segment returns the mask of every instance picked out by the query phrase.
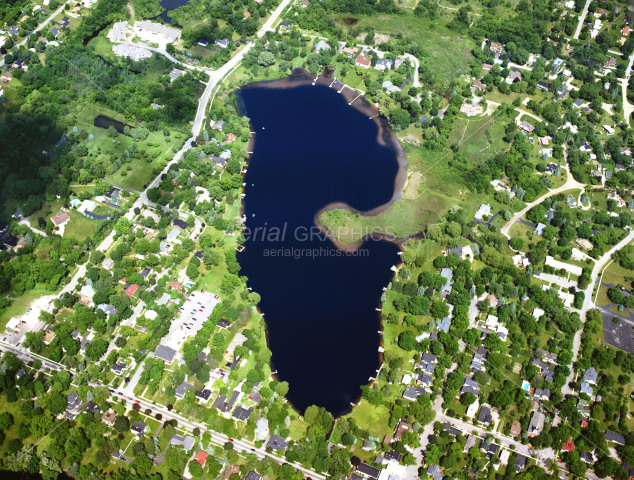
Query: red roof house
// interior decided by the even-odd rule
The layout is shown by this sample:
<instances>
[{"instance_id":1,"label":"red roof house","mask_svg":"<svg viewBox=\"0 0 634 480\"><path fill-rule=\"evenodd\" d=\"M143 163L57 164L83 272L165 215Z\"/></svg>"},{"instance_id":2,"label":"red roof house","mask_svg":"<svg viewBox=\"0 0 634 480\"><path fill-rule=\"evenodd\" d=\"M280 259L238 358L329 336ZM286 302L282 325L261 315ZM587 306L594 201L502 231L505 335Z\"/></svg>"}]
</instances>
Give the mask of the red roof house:
<instances>
[{"instance_id":1,"label":"red roof house","mask_svg":"<svg viewBox=\"0 0 634 480\"><path fill-rule=\"evenodd\" d=\"M52 217L51 218L51 219L56 226L59 226L65 223L69 220L70 220L70 216L68 214L64 213L59 213L59 214Z\"/></svg>"},{"instance_id":2,"label":"red roof house","mask_svg":"<svg viewBox=\"0 0 634 480\"><path fill-rule=\"evenodd\" d=\"M206 460L209 455L206 451L200 451L195 455L194 460L196 461L202 466L200 467L204 467Z\"/></svg>"},{"instance_id":3,"label":"red roof house","mask_svg":"<svg viewBox=\"0 0 634 480\"><path fill-rule=\"evenodd\" d=\"M568 441L562 446L562 451L569 452L573 452L575 449L575 447L572 440L572 437L569 437Z\"/></svg>"},{"instance_id":4,"label":"red roof house","mask_svg":"<svg viewBox=\"0 0 634 480\"><path fill-rule=\"evenodd\" d=\"M173 289L176 289L180 294L182 291L183 286L178 282L172 281L168 282L167 281L167 286Z\"/></svg>"},{"instance_id":5,"label":"red roof house","mask_svg":"<svg viewBox=\"0 0 634 480\"><path fill-rule=\"evenodd\" d=\"M355 65L358 66L365 68L369 68L371 65L371 61L365 58L365 57L361 54L357 56L355 61Z\"/></svg>"},{"instance_id":6,"label":"red roof house","mask_svg":"<svg viewBox=\"0 0 634 480\"><path fill-rule=\"evenodd\" d=\"M128 296L129 297L131 298L138 289L138 285L136 284L132 284L124 291Z\"/></svg>"}]
</instances>

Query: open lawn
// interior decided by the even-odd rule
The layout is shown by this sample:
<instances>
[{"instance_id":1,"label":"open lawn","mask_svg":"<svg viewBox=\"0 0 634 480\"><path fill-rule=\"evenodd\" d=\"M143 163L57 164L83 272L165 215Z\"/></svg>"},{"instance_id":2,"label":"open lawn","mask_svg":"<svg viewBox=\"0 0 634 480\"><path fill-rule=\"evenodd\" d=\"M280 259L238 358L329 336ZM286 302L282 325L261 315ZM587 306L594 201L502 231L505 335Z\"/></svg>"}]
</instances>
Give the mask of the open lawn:
<instances>
[{"instance_id":1,"label":"open lawn","mask_svg":"<svg viewBox=\"0 0 634 480\"><path fill-rule=\"evenodd\" d=\"M75 210L69 212L71 219L65 226L64 237L68 237L80 241L82 241L90 237L90 236L101 221L88 218Z\"/></svg>"},{"instance_id":2,"label":"open lawn","mask_svg":"<svg viewBox=\"0 0 634 480\"><path fill-rule=\"evenodd\" d=\"M432 73L433 81L445 84L450 80L468 72L469 68L467 61L470 57L470 51L474 45L473 40L466 36L462 36L444 26L453 16L453 12L443 12L441 9L439 18L431 20L423 16L415 16L408 12L401 15L354 16L358 21L354 23L354 28L361 29L371 27L379 34L386 34L392 37L401 35L411 42L418 44L423 50L422 65L427 65ZM343 17L336 16L335 20L342 29L348 31L353 27L343 21ZM352 16L346 15L347 20Z\"/></svg>"},{"instance_id":3,"label":"open lawn","mask_svg":"<svg viewBox=\"0 0 634 480\"><path fill-rule=\"evenodd\" d=\"M627 289L629 286L628 284L634 280L634 271L626 269L622 267L615 261L612 261L609 265L603 272L602 282L608 284L612 283L612 284L625 286Z\"/></svg>"},{"instance_id":4,"label":"open lawn","mask_svg":"<svg viewBox=\"0 0 634 480\"><path fill-rule=\"evenodd\" d=\"M363 398L358 405L354 407L352 413L348 415L348 418L354 418L357 426L365 430L371 435L381 439L386 435L390 435L393 433L389 426L389 410L383 405L377 406L371 404L365 400Z\"/></svg>"},{"instance_id":5,"label":"open lawn","mask_svg":"<svg viewBox=\"0 0 634 480\"><path fill-rule=\"evenodd\" d=\"M12 305L0 315L0 325L3 331L8 320L15 316L24 314L31 304L39 297L53 293L45 289L37 284L35 288L26 292L20 296L13 299Z\"/></svg>"}]
</instances>

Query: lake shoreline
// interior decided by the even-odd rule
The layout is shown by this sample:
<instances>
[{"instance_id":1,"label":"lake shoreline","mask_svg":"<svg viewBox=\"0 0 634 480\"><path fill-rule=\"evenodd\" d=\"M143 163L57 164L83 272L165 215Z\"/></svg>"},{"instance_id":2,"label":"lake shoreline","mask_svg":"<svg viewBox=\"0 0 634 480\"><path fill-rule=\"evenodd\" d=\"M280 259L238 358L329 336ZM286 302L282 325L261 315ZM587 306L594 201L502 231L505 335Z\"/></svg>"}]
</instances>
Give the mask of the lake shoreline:
<instances>
[{"instance_id":1,"label":"lake shoreline","mask_svg":"<svg viewBox=\"0 0 634 480\"><path fill-rule=\"evenodd\" d=\"M256 88L286 89L310 85L320 85L330 87L341 93L351 107L365 114L376 123L378 130L376 141L379 145L395 149L398 170L394 183L394 189L392 197L389 201L370 210L364 211L357 210L345 202L331 202L316 212L313 221L315 225L332 243L338 250L349 253L359 250L369 237L393 243L403 252L403 244L408 240L415 237L400 238L377 232L368 233L353 243L347 243L340 240L324 225L318 220L322 213L329 210L344 209L352 213L367 217L375 216L389 208L395 201L400 199L403 190L407 181L407 162L403 148L388 120L380 115L378 108L363 96L340 82L335 78L319 75L313 75L301 68L297 68L291 75L279 79L255 81L240 87L241 90ZM256 133L252 133L247 152L253 152L256 139ZM244 203L240 210L240 215L244 215Z\"/></svg>"}]
</instances>

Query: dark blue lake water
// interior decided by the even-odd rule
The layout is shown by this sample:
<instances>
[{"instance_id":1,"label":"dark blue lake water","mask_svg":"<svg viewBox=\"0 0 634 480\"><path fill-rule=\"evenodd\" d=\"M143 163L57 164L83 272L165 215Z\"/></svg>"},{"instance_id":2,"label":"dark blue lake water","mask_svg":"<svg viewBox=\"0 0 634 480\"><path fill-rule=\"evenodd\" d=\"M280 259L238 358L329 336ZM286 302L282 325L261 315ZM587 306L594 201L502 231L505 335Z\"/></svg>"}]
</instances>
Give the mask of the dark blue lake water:
<instances>
[{"instance_id":1,"label":"dark blue lake water","mask_svg":"<svg viewBox=\"0 0 634 480\"><path fill-rule=\"evenodd\" d=\"M347 256L322 235L306 240L316 212L331 202L344 202L361 211L366 211L389 202L393 195L398 166L395 148L377 144L378 125L365 114L348 105L341 95L328 87L311 85L285 89L251 86L240 91L240 101L256 133L254 149L245 178L246 250L237 256L249 286L261 295L260 308L265 315L273 364L279 378L289 382L288 400L300 411L313 404L325 407L333 414L341 414L360 396L360 387L374 376L379 365L380 320L378 311L382 290L392 279L391 267L399 262L398 246L378 239L367 241L357 256ZM276 239L274 226L286 233Z\"/></svg>"},{"instance_id":2,"label":"dark blue lake water","mask_svg":"<svg viewBox=\"0 0 634 480\"><path fill-rule=\"evenodd\" d=\"M189 3L189 0L161 0L160 5L166 10L159 16L167 23L172 23L169 15L170 11L174 10Z\"/></svg>"}]
</instances>

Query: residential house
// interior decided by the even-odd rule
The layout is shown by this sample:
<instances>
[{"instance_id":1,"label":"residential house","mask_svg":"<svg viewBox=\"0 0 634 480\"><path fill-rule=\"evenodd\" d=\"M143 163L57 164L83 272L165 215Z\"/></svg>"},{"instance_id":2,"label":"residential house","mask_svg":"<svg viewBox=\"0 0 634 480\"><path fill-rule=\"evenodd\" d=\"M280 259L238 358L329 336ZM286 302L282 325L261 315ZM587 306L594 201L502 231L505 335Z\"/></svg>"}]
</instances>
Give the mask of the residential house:
<instances>
[{"instance_id":1,"label":"residential house","mask_svg":"<svg viewBox=\"0 0 634 480\"><path fill-rule=\"evenodd\" d=\"M478 80L474 80L472 84L472 91L476 92L475 91L477 90L482 91L486 91L486 85L481 82Z\"/></svg>"},{"instance_id":2,"label":"residential house","mask_svg":"<svg viewBox=\"0 0 634 480\"><path fill-rule=\"evenodd\" d=\"M518 124L519 128L524 132L528 134L532 134L534 130L534 126L529 123L525 121L520 121Z\"/></svg>"},{"instance_id":3,"label":"residential house","mask_svg":"<svg viewBox=\"0 0 634 480\"><path fill-rule=\"evenodd\" d=\"M534 392L534 397L540 400L542 400L546 401L550 399L551 393L549 389L544 389L536 388Z\"/></svg>"},{"instance_id":4,"label":"residential house","mask_svg":"<svg viewBox=\"0 0 634 480\"><path fill-rule=\"evenodd\" d=\"M425 388L421 387L411 386L407 386L403 394L403 398L407 400L413 401L417 400L418 397L424 393L425 393Z\"/></svg>"},{"instance_id":5,"label":"residential house","mask_svg":"<svg viewBox=\"0 0 634 480\"><path fill-rule=\"evenodd\" d=\"M511 436L516 437L520 435L521 433L521 423L517 421L514 421L511 426L510 431Z\"/></svg>"},{"instance_id":6,"label":"residential house","mask_svg":"<svg viewBox=\"0 0 634 480\"><path fill-rule=\"evenodd\" d=\"M534 411L531 417L527 432L528 437L536 437L540 435L543 430L544 426L545 418L545 414L538 411Z\"/></svg>"},{"instance_id":7,"label":"residential house","mask_svg":"<svg viewBox=\"0 0 634 480\"><path fill-rule=\"evenodd\" d=\"M395 429L394 440L401 440L403 432L410 431L412 427L406 422L405 421L401 419L397 425Z\"/></svg>"},{"instance_id":8,"label":"residential house","mask_svg":"<svg viewBox=\"0 0 634 480\"><path fill-rule=\"evenodd\" d=\"M503 46L498 44L494 42L491 42L489 46L491 52L495 54L496 58L503 52Z\"/></svg>"},{"instance_id":9,"label":"residential house","mask_svg":"<svg viewBox=\"0 0 634 480\"><path fill-rule=\"evenodd\" d=\"M516 473L517 473L525 468L526 464L526 457L521 454L517 454L515 463L514 465Z\"/></svg>"},{"instance_id":10,"label":"residential house","mask_svg":"<svg viewBox=\"0 0 634 480\"><path fill-rule=\"evenodd\" d=\"M460 436L461 432L458 428L454 427L450 422L445 422L443 425L443 430L448 432L451 435L455 437Z\"/></svg>"},{"instance_id":11,"label":"residential house","mask_svg":"<svg viewBox=\"0 0 634 480\"><path fill-rule=\"evenodd\" d=\"M74 391L67 395L67 404L66 411L73 413L78 413L82 404L82 400L79 397L77 392Z\"/></svg>"},{"instance_id":12,"label":"residential house","mask_svg":"<svg viewBox=\"0 0 634 480\"><path fill-rule=\"evenodd\" d=\"M365 477L369 479L373 479L375 480L379 478L380 470L365 463L361 463L356 467L356 472L360 473Z\"/></svg>"},{"instance_id":13,"label":"residential house","mask_svg":"<svg viewBox=\"0 0 634 480\"><path fill-rule=\"evenodd\" d=\"M205 389L199 391L195 391L194 396L195 394L195 397L203 402L207 402L210 399L212 392L211 390L205 388Z\"/></svg>"},{"instance_id":14,"label":"residential house","mask_svg":"<svg viewBox=\"0 0 634 480\"><path fill-rule=\"evenodd\" d=\"M175 389L174 394L177 399L183 399L188 390L194 389L194 385L184 381Z\"/></svg>"},{"instance_id":15,"label":"residential house","mask_svg":"<svg viewBox=\"0 0 634 480\"><path fill-rule=\"evenodd\" d=\"M120 375L124 372L127 367L128 366L124 363L122 362L118 362L114 364L113 363L112 369L113 373L117 374L115 375Z\"/></svg>"},{"instance_id":16,"label":"residential house","mask_svg":"<svg viewBox=\"0 0 634 480\"><path fill-rule=\"evenodd\" d=\"M550 84L547 83L543 81L538 81L536 85L537 87L545 91L549 91L550 89Z\"/></svg>"},{"instance_id":17,"label":"residential house","mask_svg":"<svg viewBox=\"0 0 634 480\"><path fill-rule=\"evenodd\" d=\"M317 53L320 53L322 51L329 51L331 47L330 46L327 42L323 40L319 40L315 45L315 49Z\"/></svg>"},{"instance_id":18,"label":"residential house","mask_svg":"<svg viewBox=\"0 0 634 480\"><path fill-rule=\"evenodd\" d=\"M451 281L453 276L453 272L451 269L447 268L443 268L441 271L441 276L445 279L445 283L441 290L441 293L447 293L451 292L452 288L451 285Z\"/></svg>"},{"instance_id":19,"label":"residential house","mask_svg":"<svg viewBox=\"0 0 634 480\"><path fill-rule=\"evenodd\" d=\"M70 220L70 216L68 214L64 213L60 213L50 218L52 221L54 225L58 227L63 225L69 221Z\"/></svg>"},{"instance_id":20,"label":"residential house","mask_svg":"<svg viewBox=\"0 0 634 480\"><path fill-rule=\"evenodd\" d=\"M561 451L566 452L572 452L576 449L575 448L572 437L569 437L568 441L563 444Z\"/></svg>"},{"instance_id":21,"label":"residential house","mask_svg":"<svg viewBox=\"0 0 634 480\"><path fill-rule=\"evenodd\" d=\"M619 444L617 445L625 445L625 440L624 436L621 435L616 433L609 430L606 430L605 437L607 442Z\"/></svg>"},{"instance_id":22,"label":"residential house","mask_svg":"<svg viewBox=\"0 0 634 480\"><path fill-rule=\"evenodd\" d=\"M469 378L465 378L464 383L460 391L461 394L466 393L472 393L477 396L480 394L479 385L475 380Z\"/></svg>"},{"instance_id":23,"label":"residential house","mask_svg":"<svg viewBox=\"0 0 634 480\"><path fill-rule=\"evenodd\" d=\"M113 410L109 410L105 412L104 412L101 418L104 423L109 426L112 427L116 418L116 414Z\"/></svg>"},{"instance_id":24,"label":"residential house","mask_svg":"<svg viewBox=\"0 0 634 480\"><path fill-rule=\"evenodd\" d=\"M392 82L388 80L387 80L383 82L382 87L388 91L389 93L393 93L397 92L401 90L400 88L392 84Z\"/></svg>"},{"instance_id":25,"label":"residential house","mask_svg":"<svg viewBox=\"0 0 634 480\"><path fill-rule=\"evenodd\" d=\"M485 453L490 456L492 456L496 455L499 449L499 445L496 444L492 442L490 443L486 440L481 440L478 445L479 449Z\"/></svg>"},{"instance_id":26,"label":"residential house","mask_svg":"<svg viewBox=\"0 0 634 480\"><path fill-rule=\"evenodd\" d=\"M203 468L209 455L206 451L202 450L195 455L194 460L199 463Z\"/></svg>"},{"instance_id":27,"label":"residential house","mask_svg":"<svg viewBox=\"0 0 634 480\"><path fill-rule=\"evenodd\" d=\"M367 59L364 55L361 54L357 56L355 61L355 65L364 68L370 68L371 64L371 61Z\"/></svg>"},{"instance_id":28,"label":"residential house","mask_svg":"<svg viewBox=\"0 0 634 480\"><path fill-rule=\"evenodd\" d=\"M480 221L486 216L488 216L487 217L491 215L491 209L490 205L486 204L481 204L474 216L475 220Z\"/></svg>"},{"instance_id":29,"label":"residential house","mask_svg":"<svg viewBox=\"0 0 634 480\"><path fill-rule=\"evenodd\" d=\"M221 48L227 48L229 44L229 40L226 38L222 38L224 39L216 39L215 41L215 45Z\"/></svg>"},{"instance_id":30,"label":"residential house","mask_svg":"<svg viewBox=\"0 0 634 480\"><path fill-rule=\"evenodd\" d=\"M595 385L597 384L598 375L594 367L589 367L591 368L586 369L581 380L582 382L586 382Z\"/></svg>"},{"instance_id":31,"label":"residential house","mask_svg":"<svg viewBox=\"0 0 634 480\"><path fill-rule=\"evenodd\" d=\"M234 411L232 415L232 417L239 421L246 422L250 415L253 410L253 408L245 408L241 406L238 406Z\"/></svg>"},{"instance_id":32,"label":"residential house","mask_svg":"<svg viewBox=\"0 0 634 480\"><path fill-rule=\"evenodd\" d=\"M174 358L177 353L177 351L169 347L163 345L159 345L153 354L154 358L158 358L162 359L165 363L170 364L173 362Z\"/></svg>"},{"instance_id":33,"label":"residential house","mask_svg":"<svg viewBox=\"0 0 634 480\"><path fill-rule=\"evenodd\" d=\"M267 448L270 448L274 450L286 450L287 446L287 442L281 437L275 434L270 437L270 438L266 445Z\"/></svg>"},{"instance_id":34,"label":"residential house","mask_svg":"<svg viewBox=\"0 0 634 480\"><path fill-rule=\"evenodd\" d=\"M359 48L357 47L343 47L340 52L344 54L349 58L351 58L356 55L359 50Z\"/></svg>"},{"instance_id":35,"label":"residential house","mask_svg":"<svg viewBox=\"0 0 634 480\"><path fill-rule=\"evenodd\" d=\"M512 84L521 80L522 78L522 74L520 70L516 67L510 71L509 75L506 79L507 84Z\"/></svg>"},{"instance_id":36,"label":"residential house","mask_svg":"<svg viewBox=\"0 0 634 480\"><path fill-rule=\"evenodd\" d=\"M174 82L176 79L177 78L185 74L185 71L177 68L173 68L168 74L170 78L170 82Z\"/></svg>"},{"instance_id":37,"label":"residential house","mask_svg":"<svg viewBox=\"0 0 634 480\"><path fill-rule=\"evenodd\" d=\"M136 421L131 424L131 431L138 437L143 436L147 428L147 424L145 422L141 421Z\"/></svg>"},{"instance_id":38,"label":"residential house","mask_svg":"<svg viewBox=\"0 0 634 480\"><path fill-rule=\"evenodd\" d=\"M393 64L394 64L394 60L390 59L381 59L376 62L375 69L380 70L378 71L383 71L391 69Z\"/></svg>"},{"instance_id":39,"label":"residential house","mask_svg":"<svg viewBox=\"0 0 634 480\"><path fill-rule=\"evenodd\" d=\"M543 236L544 231L547 225L544 224L540 222L535 228L533 232L536 235Z\"/></svg>"},{"instance_id":40,"label":"residential house","mask_svg":"<svg viewBox=\"0 0 634 480\"><path fill-rule=\"evenodd\" d=\"M219 395L214 402L212 406L225 413L230 412L233 407L240 396L241 391L234 390L228 400L226 395Z\"/></svg>"},{"instance_id":41,"label":"residential house","mask_svg":"<svg viewBox=\"0 0 634 480\"><path fill-rule=\"evenodd\" d=\"M565 99L567 96L569 92L569 91L565 86L564 88L563 86L556 89L556 94L558 98Z\"/></svg>"},{"instance_id":42,"label":"residential house","mask_svg":"<svg viewBox=\"0 0 634 480\"><path fill-rule=\"evenodd\" d=\"M592 464L594 463L594 457L592 453L590 452L579 452L579 456L580 460L584 461L585 463Z\"/></svg>"},{"instance_id":43,"label":"residential house","mask_svg":"<svg viewBox=\"0 0 634 480\"><path fill-rule=\"evenodd\" d=\"M594 392L593 393L593 389L591 386L588 382L582 382L580 386L580 393L582 393L592 396Z\"/></svg>"},{"instance_id":44,"label":"residential house","mask_svg":"<svg viewBox=\"0 0 634 480\"><path fill-rule=\"evenodd\" d=\"M482 424L488 426L490 425L493 419L492 420L491 410L489 406L483 405L480 410L480 412L477 418L477 421Z\"/></svg>"},{"instance_id":45,"label":"residential house","mask_svg":"<svg viewBox=\"0 0 634 480\"><path fill-rule=\"evenodd\" d=\"M138 289L140 287L136 284L132 284L130 285L124 286L124 292L127 296L131 298Z\"/></svg>"}]
</instances>

